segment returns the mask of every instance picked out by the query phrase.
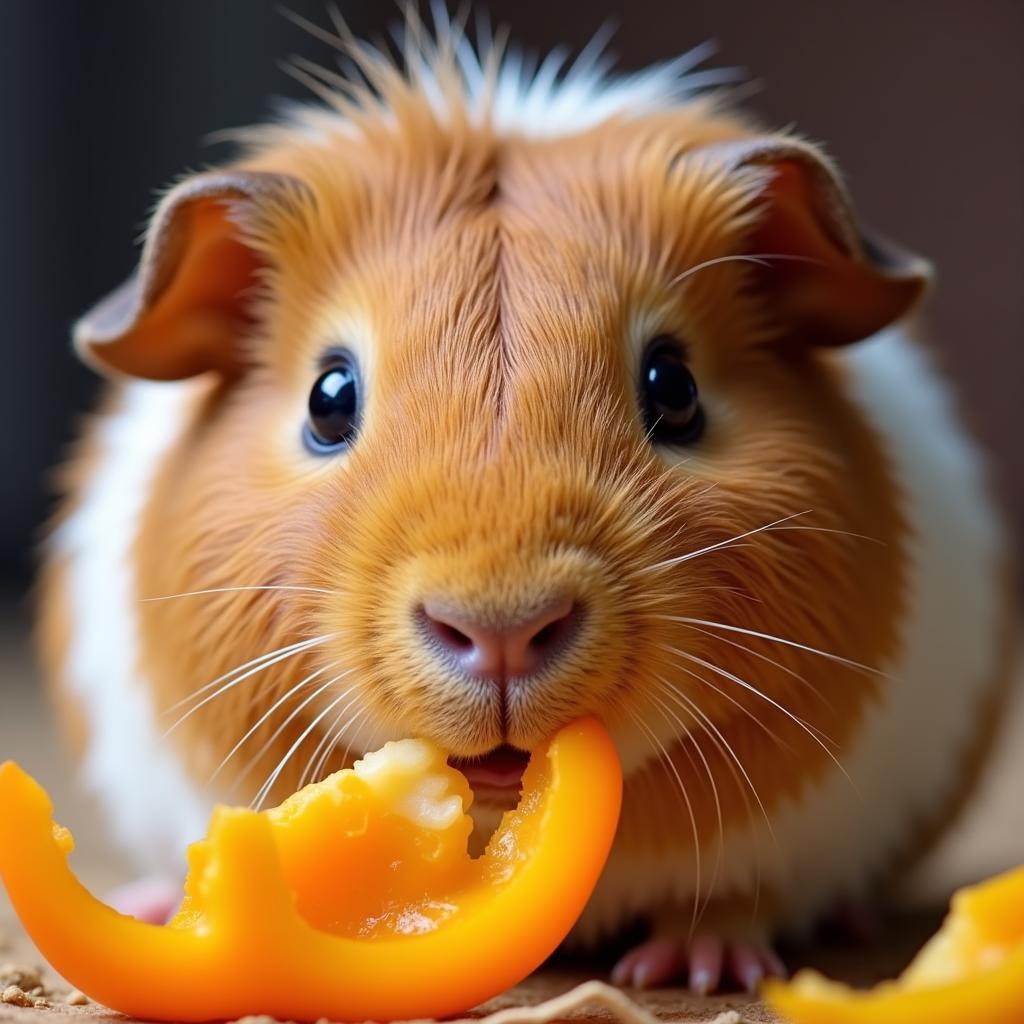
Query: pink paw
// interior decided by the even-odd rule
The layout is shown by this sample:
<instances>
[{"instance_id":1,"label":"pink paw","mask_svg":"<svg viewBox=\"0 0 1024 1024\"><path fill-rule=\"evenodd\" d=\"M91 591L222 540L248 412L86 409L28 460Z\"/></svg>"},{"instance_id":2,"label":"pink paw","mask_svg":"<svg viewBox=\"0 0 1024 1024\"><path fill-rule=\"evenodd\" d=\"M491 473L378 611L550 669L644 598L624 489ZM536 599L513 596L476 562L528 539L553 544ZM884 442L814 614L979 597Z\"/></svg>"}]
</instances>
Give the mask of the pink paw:
<instances>
[{"instance_id":1,"label":"pink paw","mask_svg":"<svg viewBox=\"0 0 1024 1024\"><path fill-rule=\"evenodd\" d=\"M181 885L165 878L144 878L117 888L108 896L108 903L115 909L122 913L136 918L145 923L160 925L166 924L177 910L183 898Z\"/></svg>"},{"instance_id":2,"label":"pink paw","mask_svg":"<svg viewBox=\"0 0 1024 1024\"><path fill-rule=\"evenodd\" d=\"M691 991L699 995L711 994L730 984L753 993L765 977L785 977L786 971L782 962L768 944L754 940L744 941L728 941L712 935L698 934L690 941L668 936L656 936L632 949L621 958L612 971L612 980L616 985L646 988L666 985L673 981L686 979Z\"/></svg>"}]
</instances>

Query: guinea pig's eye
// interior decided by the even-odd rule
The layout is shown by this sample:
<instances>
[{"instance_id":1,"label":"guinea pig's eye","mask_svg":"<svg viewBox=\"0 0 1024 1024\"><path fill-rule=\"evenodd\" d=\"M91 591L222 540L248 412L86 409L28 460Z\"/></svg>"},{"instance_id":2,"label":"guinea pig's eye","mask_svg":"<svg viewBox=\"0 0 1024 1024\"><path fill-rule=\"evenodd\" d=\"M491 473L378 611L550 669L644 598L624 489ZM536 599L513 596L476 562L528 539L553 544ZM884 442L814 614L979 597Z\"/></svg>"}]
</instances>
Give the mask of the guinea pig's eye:
<instances>
[{"instance_id":1,"label":"guinea pig's eye","mask_svg":"<svg viewBox=\"0 0 1024 1024\"><path fill-rule=\"evenodd\" d=\"M359 414L359 396L358 379L353 361L347 355L333 358L327 369L317 378L310 392L308 403L308 418L304 428L304 439L307 446L314 453L325 454L337 451L351 443L357 431Z\"/></svg>"},{"instance_id":2,"label":"guinea pig's eye","mask_svg":"<svg viewBox=\"0 0 1024 1024\"><path fill-rule=\"evenodd\" d=\"M648 345L644 358L641 381L641 400L646 426L655 443L672 444L686 444L694 442L702 435L705 425L704 413L699 401L697 385L693 375L687 365L682 344L670 335L655 337Z\"/></svg>"}]
</instances>

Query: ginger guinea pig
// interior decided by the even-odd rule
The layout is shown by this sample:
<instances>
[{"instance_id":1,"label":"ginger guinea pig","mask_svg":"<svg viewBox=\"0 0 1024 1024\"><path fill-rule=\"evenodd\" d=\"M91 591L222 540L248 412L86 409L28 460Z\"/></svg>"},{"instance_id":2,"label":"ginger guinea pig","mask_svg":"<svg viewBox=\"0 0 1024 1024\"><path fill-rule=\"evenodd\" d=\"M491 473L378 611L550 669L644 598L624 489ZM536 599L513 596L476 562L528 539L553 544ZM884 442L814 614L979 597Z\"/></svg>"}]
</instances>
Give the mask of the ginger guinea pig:
<instances>
[{"instance_id":1,"label":"ginger guinea pig","mask_svg":"<svg viewBox=\"0 0 1024 1024\"><path fill-rule=\"evenodd\" d=\"M274 800L392 738L424 734L444 746L473 782L483 827L514 798L526 752L570 719L595 713L613 730L627 776L618 844L575 937L590 944L643 917L652 937L621 960L614 978L647 985L684 977L699 992L781 970L770 943L870 889L934 835L966 793L1007 665L1004 545L981 464L926 348L898 325L926 288L927 265L862 234L835 166L816 147L789 133L766 133L687 77L688 59L616 79L583 66L558 78L550 61L533 77L495 52L478 58L452 28L435 44L419 39L403 72L349 41L343 43L368 80L341 85L330 72L305 71L324 102L247 132L234 163L181 181L158 204L136 275L77 325L77 350L112 382L69 467L66 505L47 547L41 610L43 652L80 748L83 779L106 801L115 835L151 870L173 871L216 800Z\"/></svg>"}]
</instances>

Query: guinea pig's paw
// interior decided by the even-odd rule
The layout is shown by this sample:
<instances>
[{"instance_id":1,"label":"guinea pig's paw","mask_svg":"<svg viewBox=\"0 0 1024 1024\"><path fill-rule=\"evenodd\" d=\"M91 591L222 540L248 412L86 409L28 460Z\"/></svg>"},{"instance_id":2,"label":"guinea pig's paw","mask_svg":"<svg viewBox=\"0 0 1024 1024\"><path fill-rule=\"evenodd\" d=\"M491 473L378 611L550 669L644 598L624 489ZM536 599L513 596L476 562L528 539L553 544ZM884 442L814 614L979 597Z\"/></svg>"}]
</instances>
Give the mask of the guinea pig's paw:
<instances>
[{"instance_id":1,"label":"guinea pig's paw","mask_svg":"<svg viewBox=\"0 0 1024 1024\"><path fill-rule=\"evenodd\" d=\"M118 911L148 924L165 925L175 913L183 898L182 883L166 877L148 877L128 883L113 890L109 895L107 902Z\"/></svg>"},{"instance_id":2,"label":"guinea pig's paw","mask_svg":"<svg viewBox=\"0 0 1024 1024\"><path fill-rule=\"evenodd\" d=\"M621 958L612 971L612 980L616 985L643 988L664 986L677 981L685 981L693 993L706 996L733 985L752 993L764 978L771 977L785 978L785 966L767 940L756 938L726 938L710 932L699 932L690 939L665 931L655 933L652 937L630 950Z\"/></svg>"}]
</instances>

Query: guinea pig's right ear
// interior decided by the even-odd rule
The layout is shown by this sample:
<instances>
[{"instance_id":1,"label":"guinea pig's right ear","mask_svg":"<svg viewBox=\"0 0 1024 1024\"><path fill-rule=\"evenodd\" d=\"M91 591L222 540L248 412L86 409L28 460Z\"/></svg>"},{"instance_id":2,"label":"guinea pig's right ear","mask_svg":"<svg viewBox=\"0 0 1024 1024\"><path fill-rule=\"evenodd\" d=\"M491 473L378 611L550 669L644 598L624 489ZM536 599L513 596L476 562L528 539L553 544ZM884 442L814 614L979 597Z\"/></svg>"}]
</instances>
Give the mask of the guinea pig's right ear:
<instances>
[{"instance_id":1,"label":"guinea pig's right ear","mask_svg":"<svg viewBox=\"0 0 1024 1024\"><path fill-rule=\"evenodd\" d=\"M296 178L272 173L230 170L197 175L184 181L165 194L151 219L138 269L128 280L89 311L75 326L74 343L80 357L101 372L160 380L182 379L208 371L235 373L241 357L239 340L251 323L252 286L265 262L252 238L260 214L303 188Z\"/></svg>"}]
</instances>

